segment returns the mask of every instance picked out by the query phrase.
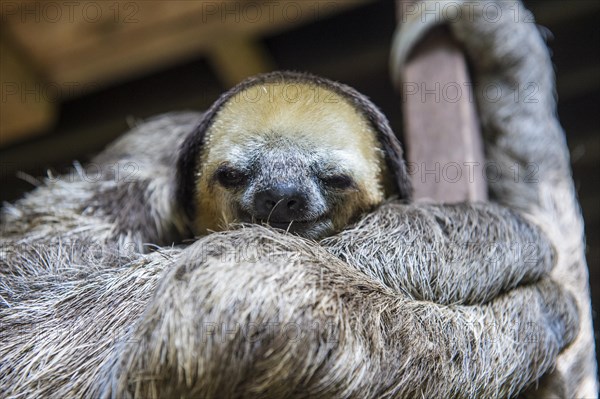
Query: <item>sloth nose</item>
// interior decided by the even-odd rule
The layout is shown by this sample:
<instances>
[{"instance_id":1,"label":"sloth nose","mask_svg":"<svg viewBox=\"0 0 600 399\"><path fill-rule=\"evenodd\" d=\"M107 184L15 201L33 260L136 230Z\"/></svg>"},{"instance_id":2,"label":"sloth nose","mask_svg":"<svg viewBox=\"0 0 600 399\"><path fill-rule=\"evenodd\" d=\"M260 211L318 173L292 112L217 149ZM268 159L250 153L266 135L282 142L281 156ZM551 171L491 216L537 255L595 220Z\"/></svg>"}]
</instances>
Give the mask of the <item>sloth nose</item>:
<instances>
[{"instance_id":1,"label":"sloth nose","mask_svg":"<svg viewBox=\"0 0 600 399\"><path fill-rule=\"evenodd\" d=\"M256 194L254 203L255 217L262 220L277 222L289 222L293 220L301 219L307 208L307 198L305 194L299 190L297 186L288 184L280 184L271 187Z\"/></svg>"}]
</instances>

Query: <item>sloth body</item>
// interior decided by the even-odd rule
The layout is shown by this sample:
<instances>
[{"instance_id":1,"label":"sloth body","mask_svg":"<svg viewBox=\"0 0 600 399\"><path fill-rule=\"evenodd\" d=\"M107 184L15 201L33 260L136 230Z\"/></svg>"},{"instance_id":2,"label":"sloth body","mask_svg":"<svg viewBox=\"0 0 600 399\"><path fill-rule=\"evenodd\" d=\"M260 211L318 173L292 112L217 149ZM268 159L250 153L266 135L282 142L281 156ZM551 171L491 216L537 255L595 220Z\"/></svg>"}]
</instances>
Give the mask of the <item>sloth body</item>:
<instances>
[{"instance_id":1,"label":"sloth body","mask_svg":"<svg viewBox=\"0 0 600 399\"><path fill-rule=\"evenodd\" d=\"M180 163L180 169L193 171L193 175L182 181L182 185L193 185L194 189L186 194L186 201L192 196L190 217L195 235L225 229L232 222L264 223L307 237L317 239L341 230L361 214L379 204L387 197L397 194L406 199L410 192L400 148L385 119L370 101L349 87L310 75L291 72L276 72L249 79L225 94L204 120L210 121L201 126L182 147L183 159L192 159L192 164ZM394 167L399 167L400 181L394 184L387 154L393 154ZM199 136L201 140L200 147L188 144ZM387 147L381 137L392 143Z\"/></svg>"},{"instance_id":2,"label":"sloth body","mask_svg":"<svg viewBox=\"0 0 600 399\"><path fill-rule=\"evenodd\" d=\"M207 235L189 244L190 228L199 234L225 228L229 220L279 222L299 234L315 237L340 227L390 193L409 201L410 187L401 149L384 116L363 96L346 86L303 74L278 73L252 78L224 94L206 113L164 115L139 125L93 160L91 172L99 166L107 172L97 181L76 173L70 179L49 179L17 203L3 205L0 221L0 337L0 397L76 397L121 398L193 397L216 398L416 398L596 397L598 389L582 221L574 190L564 136L556 118L552 64L536 26L513 15L528 15L520 2L492 1L502 12L494 24L467 0L457 2L474 18L455 18L447 23L470 57L478 86L494 85L507 90L538 81L540 101L516 104L511 96L504 96L496 103L476 93L487 158L506 169L525 162L540 165L536 185L507 173L488 183L496 203L450 205L390 202L378 207L350 228L317 242L277 233L259 226ZM444 22L446 12L438 18L413 18L399 37L409 41L394 58L400 66L418 37L428 31L420 21ZM302 197L302 209L259 209L257 197L275 188L281 198ZM317 104L276 100L278 91L287 99L304 98L295 87L321 94ZM127 179L116 179L114 169L134 165L139 169ZM535 250L532 254L519 251L519 243ZM160 246L150 254L146 242ZM271 101L259 101L265 90ZM464 250L456 243L473 243Z\"/></svg>"}]
</instances>

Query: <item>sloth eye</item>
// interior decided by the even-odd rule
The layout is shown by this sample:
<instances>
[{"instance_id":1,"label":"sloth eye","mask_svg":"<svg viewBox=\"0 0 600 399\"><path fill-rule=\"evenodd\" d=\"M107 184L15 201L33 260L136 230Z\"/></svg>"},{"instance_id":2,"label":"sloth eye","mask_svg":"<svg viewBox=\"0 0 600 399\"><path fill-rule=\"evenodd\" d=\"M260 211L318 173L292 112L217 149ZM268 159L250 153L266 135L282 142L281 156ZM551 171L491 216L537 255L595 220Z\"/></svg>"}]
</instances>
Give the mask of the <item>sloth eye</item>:
<instances>
[{"instance_id":1,"label":"sloth eye","mask_svg":"<svg viewBox=\"0 0 600 399\"><path fill-rule=\"evenodd\" d=\"M347 175L342 174L338 175L334 175L328 176L321 178L325 185L331 188L340 189L347 189L353 186L354 182L352 178Z\"/></svg>"},{"instance_id":2,"label":"sloth eye","mask_svg":"<svg viewBox=\"0 0 600 399\"><path fill-rule=\"evenodd\" d=\"M215 175L220 184L227 188L233 188L238 187L244 184L248 176L242 171L238 170L226 165L221 165L217 170Z\"/></svg>"}]
</instances>

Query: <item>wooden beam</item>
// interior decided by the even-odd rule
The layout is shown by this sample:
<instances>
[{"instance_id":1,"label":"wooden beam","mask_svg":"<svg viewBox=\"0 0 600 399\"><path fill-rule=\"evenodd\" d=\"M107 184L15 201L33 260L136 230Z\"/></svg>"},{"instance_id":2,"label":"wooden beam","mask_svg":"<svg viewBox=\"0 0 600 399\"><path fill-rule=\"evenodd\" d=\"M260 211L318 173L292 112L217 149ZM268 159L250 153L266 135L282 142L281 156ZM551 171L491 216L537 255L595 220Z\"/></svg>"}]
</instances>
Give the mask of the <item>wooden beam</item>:
<instances>
[{"instance_id":1,"label":"wooden beam","mask_svg":"<svg viewBox=\"0 0 600 399\"><path fill-rule=\"evenodd\" d=\"M442 202L485 201L487 197L487 189L484 177L484 159L482 142L470 80L464 55L446 27L433 28L413 51L403 70L401 87L404 124L404 133L410 172L412 177L415 199L424 199ZM402 2L406 3L410 0L398 0L398 11L403 10Z\"/></svg>"},{"instance_id":2,"label":"wooden beam","mask_svg":"<svg viewBox=\"0 0 600 399\"><path fill-rule=\"evenodd\" d=\"M49 80L60 84L76 82L81 87L97 87L125 77L146 72L211 50L224 35L258 37L274 33L362 5L372 0L323 1L319 0L297 1L288 0L251 2L235 0L209 1L190 1L186 0L158 1L151 0L130 2L107 1L54 2L28 1L7 3L0 12L3 22L25 50L47 75Z\"/></svg>"},{"instance_id":3,"label":"wooden beam","mask_svg":"<svg viewBox=\"0 0 600 399\"><path fill-rule=\"evenodd\" d=\"M25 58L14 49L8 41L6 35L0 35L0 80L1 88L0 111L0 147L4 147L13 142L30 137L46 129L55 119L56 115L57 99L59 88L45 83L38 78L33 67L29 64Z\"/></svg>"},{"instance_id":4,"label":"wooden beam","mask_svg":"<svg viewBox=\"0 0 600 399\"><path fill-rule=\"evenodd\" d=\"M275 69L274 64L268 52L260 42L254 41L247 37L239 36L237 37L229 37L218 40L209 53L209 59L217 75L226 87L232 87L246 78L261 73L267 72Z\"/></svg>"}]
</instances>

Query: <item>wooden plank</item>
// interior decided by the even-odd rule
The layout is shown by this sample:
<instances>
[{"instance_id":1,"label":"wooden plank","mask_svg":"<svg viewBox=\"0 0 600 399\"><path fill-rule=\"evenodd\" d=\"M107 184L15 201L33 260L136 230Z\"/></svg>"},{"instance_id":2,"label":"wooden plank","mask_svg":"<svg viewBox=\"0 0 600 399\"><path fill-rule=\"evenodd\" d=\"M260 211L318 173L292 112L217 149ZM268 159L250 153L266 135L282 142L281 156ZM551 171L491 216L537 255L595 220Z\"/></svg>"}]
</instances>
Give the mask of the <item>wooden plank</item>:
<instances>
[{"instance_id":1,"label":"wooden plank","mask_svg":"<svg viewBox=\"0 0 600 399\"><path fill-rule=\"evenodd\" d=\"M56 119L56 104L59 88L54 86L47 85L39 79L33 68L21 54L14 50L5 35L0 35L0 77L1 89L0 118L0 148L16 141L35 135L47 127Z\"/></svg>"},{"instance_id":2,"label":"wooden plank","mask_svg":"<svg viewBox=\"0 0 600 399\"><path fill-rule=\"evenodd\" d=\"M217 74L222 82L227 87L232 87L246 78L261 73L267 72L275 69L274 64L268 52L261 43L257 42L245 37L227 37L217 41L209 53L209 58L214 70Z\"/></svg>"},{"instance_id":3,"label":"wooden plank","mask_svg":"<svg viewBox=\"0 0 600 399\"><path fill-rule=\"evenodd\" d=\"M312 20L316 20L363 4L370 0L355 0L328 2L315 0L298 2L289 0L254 2L226 0L222 1L198 1L176 0L170 2L150 0L139 2L102 2L92 1L70 2L15 2L20 6L2 7L2 21L42 70L46 71L49 80L61 84L65 82L78 82L81 86L92 85L98 86L130 75L142 73L210 50L222 35L257 37L280 31Z\"/></svg>"},{"instance_id":4,"label":"wooden plank","mask_svg":"<svg viewBox=\"0 0 600 399\"><path fill-rule=\"evenodd\" d=\"M409 167L413 182L415 199L423 199L449 203L468 201L487 201L487 189L484 177L484 159L480 130L477 119L471 84L464 55L446 27L433 28L414 49L403 71L401 90L403 98L402 103L404 122L404 131ZM397 9L402 10L402 2L410 2L406 0L399 0Z\"/></svg>"}]
</instances>

